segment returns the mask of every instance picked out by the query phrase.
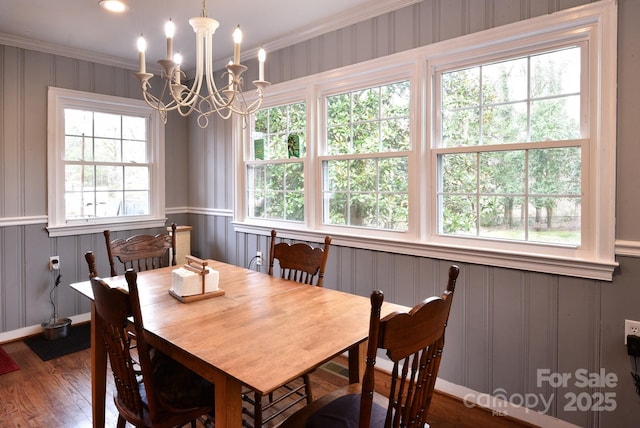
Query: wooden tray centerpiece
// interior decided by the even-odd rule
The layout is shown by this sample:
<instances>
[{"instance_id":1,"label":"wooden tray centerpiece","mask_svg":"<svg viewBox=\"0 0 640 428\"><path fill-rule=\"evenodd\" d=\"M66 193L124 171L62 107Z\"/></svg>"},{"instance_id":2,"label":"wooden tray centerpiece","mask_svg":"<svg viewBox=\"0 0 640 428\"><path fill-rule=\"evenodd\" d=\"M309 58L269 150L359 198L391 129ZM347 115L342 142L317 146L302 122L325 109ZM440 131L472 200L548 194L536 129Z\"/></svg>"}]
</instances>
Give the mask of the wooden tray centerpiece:
<instances>
[{"instance_id":1,"label":"wooden tray centerpiece","mask_svg":"<svg viewBox=\"0 0 640 428\"><path fill-rule=\"evenodd\" d=\"M207 279L212 279L213 273L217 276L218 272L214 271L210 268L208 268L208 262L187 254L185 258L187 262L180 268L187 271L187 273L199 275L197 280L190 275L188 275L189 281L198 281L200 288L200 292L196 294L192 294L184 296L178 291L174 290L175 283L173 283L177 274L177 270L172 273L172 287L168 293L182 303L186 303L224 295L225 291L221 289L217 288L217 278L216 281L215 290L206 292Z\"/></svg>"}]
</instances>

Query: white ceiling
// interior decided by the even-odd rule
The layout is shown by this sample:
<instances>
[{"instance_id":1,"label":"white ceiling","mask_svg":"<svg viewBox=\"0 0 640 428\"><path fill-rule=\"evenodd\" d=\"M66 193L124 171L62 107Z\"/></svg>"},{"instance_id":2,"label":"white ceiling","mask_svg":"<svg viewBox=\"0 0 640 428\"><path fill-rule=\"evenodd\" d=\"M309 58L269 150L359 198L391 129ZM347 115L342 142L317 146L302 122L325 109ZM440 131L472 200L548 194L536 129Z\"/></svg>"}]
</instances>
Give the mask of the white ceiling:
<instances>
[{"instance_id":1,"label":"white ceiling","mask_svg":"<svg viewBox=\"0 0 640 428\"><path fill-rule=\"evenodd\" d=\"M184 70L193 67L195 52L194 34L188 23L189 18L201 15L202 0L126 0L131 8L123 14L110 13L98 6L98 0L0 0L0 44L33 49L133 67L137 62L136 39L142 33L147 41L147 67L154 69L153 62L166 56L166 42L164 34L164 24L170 17L176 25L175 51L180 51L184 58ZM328 31L415 3L422 0L276 0L207 0L206 5L208 16L219 21L220 25L214 36L214 60L219 67L225 64L233 54L232 32L238 24L243 32L242 61L255 54L261 45L268 51L274 50Z\"/></svg>"}]
</instances>

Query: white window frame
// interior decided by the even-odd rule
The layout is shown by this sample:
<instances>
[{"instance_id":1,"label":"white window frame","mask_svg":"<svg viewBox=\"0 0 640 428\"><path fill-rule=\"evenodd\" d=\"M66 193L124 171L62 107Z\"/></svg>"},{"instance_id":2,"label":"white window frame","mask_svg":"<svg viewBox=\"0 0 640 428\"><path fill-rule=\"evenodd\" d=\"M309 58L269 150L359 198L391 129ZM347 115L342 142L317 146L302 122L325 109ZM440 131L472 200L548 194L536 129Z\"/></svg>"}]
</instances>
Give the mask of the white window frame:
<instances>
[{"instance_id":1,"label":"white window frame","mask_svg":"<svg viewBox=\"0 0 640 428\"><path fill-rule=\"evenodd\" d=\"M298 95L306 89L307 105L309 109L307 151L305 170L305 223L294 225L285 222L255 221L246 218L244 207L244 138L238 121L234 135L236 175L234 222L237 231L267 235L270 228L278 228L282 236L320 243L325 234L331 234L336 245L391 252L486 265L610 281L617 263L615 259L615 202L611 202L611 195L615 195L616 161L617 6L615 1L606 0L484 31L272 86L265 95L265 103L285 104L289 99L294 87ZM437 153L434 142L438 120L434 108L434 76L437 70L449 68L475 57L478 63L483 58L530 52L544 46L563 44L571 40L588 43L589 72L587 92L589 124L588 149L583 152L583 244L578 247L542 245L525 242L500 242L479 238L469 239L438 235L435 173ZM411 88L411 152L409 156L409 230L402 232L357 228L346 226L332 227L322 224L321 189L321 156L324 151L324 115L323 96L392 81L402 74L409 77Z\"/></svg>"},{"instance_id":2,"label":"white window frame","mask_svg":"<svg viewBox=\"0 0 640 428\"><path fill-rule=\"evenodd\" d=\"M399 62L392 61L380 70L372 71L367 67L340 75L341 85L334 81L329 81L316 85L315 98L319 106L318 110L318 126L319 133L317 142L318 152L313 164L317 171L318 183L316 191L319 196L316 200L321 201L322 195L322 162L339 159L366 159L394 157L408 157L408 171L416 170L419 142L419 131L418 126L419 120L416 114L418 107L418 72L414 61L407 61ZM326 138L327 132L326 100L329 96L396 83L402 81L408 81L410 88L410 111L409 115L410 127L409 131L410 149L406 151L384 152L379 157L376 153L340 155L329 155ZM409 222L407 230L390 230L342 225L323 224L323 202L312 205L317 221L315 227L324 233L333 235L350 234L361 234L385 239L412 240L417 237L417 223L410 218L417 218L419 211L417 205L417 180L409 180L408 186Z\"/></svg>"},{"instance_id":3,"label":"white window frame","mask_svg":"<svg viewBox=\"0 0 640 428\"><path fill-rule=\"evenodd\" d=\"M157 111L150 108L144 101L119 97L53 87L49 87L48 96L48 222L47 229L50 237L98 233L106 229L115 230L126 230L142 228L161 227L166 223L165 213L164 150L164 127ZM67 220L65 213L65 185L64 162L65 140L64 110L68 108L102 112L122 115L143 116L148 119L148 157L150 165L150 210L148 215L144 215Z\"/></svg>"}]
</instances>

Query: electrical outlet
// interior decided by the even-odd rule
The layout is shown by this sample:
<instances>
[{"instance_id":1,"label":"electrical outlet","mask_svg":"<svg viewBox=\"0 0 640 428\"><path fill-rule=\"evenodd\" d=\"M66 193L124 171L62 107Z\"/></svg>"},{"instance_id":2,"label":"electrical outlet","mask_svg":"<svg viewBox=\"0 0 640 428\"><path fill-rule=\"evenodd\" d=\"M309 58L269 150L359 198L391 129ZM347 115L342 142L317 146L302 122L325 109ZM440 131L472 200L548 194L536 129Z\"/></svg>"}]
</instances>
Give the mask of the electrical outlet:
<instances>
[{"instance_id":1,"label":"electrical outlet","mask_svg":"<svg viewBox=\"0 0 640 428\"><path fill-rule=\"evenodd\" d=\"M257 266L261 266L262 264L262 253L261 251L257 251L256 256L256 264Z\"/></svg>"},{"instance_id":2,"label":"electrical outlet","mask_svg":"<svg viewBox=\"0 0 640 428\"><path fill-rule=\"evenodd\" d=\"M55 270L59 270L60 268L60 258L57 256L50 256L49 259L49 269L50 271Z\"/></svg>"},{"instance_id":3,"label":"electrical outlet","mask_svg":"<svg viewBox=\"0 0 640 428\"><path fill-rule=\"evenodd\" d=\"M625 346L627 343L627 336L630 335L640 336L640 321L626 320L625 321L625 325L624 336Z\"/></svg>"}]
</instances>

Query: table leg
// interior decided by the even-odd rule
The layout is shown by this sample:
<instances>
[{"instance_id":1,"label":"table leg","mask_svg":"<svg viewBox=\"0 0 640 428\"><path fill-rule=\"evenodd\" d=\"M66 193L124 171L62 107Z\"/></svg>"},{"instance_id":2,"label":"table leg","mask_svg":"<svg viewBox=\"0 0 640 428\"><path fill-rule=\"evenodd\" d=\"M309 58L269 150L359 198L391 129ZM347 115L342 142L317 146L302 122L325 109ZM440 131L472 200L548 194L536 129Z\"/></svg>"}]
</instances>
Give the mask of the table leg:
<instances>
[{"instance_id":1,"label":"table leg","mask_svg":"<svg viewBox=\"0 0 640 428\"><path fill-rule=\"evenodd\" d=\"M365 358L367 346L367 341L365 341L349 349L348 353L349 375L349 383L359 383L364 372L365 368Z\"/></svg>"},{"instance_id":2,"label":"table leg","mask_svg":"<svg viewBox=\"0 0 640 428\"><path fill-rule=\"evenodd\" d=\"M97 313L95 308L95 304L92 300L91 307L91 368L92 400L93 427L104 428L105 422L105 406L106 384L106 350L102 339L98 330Z\"/></svg>"},{"instance_id":3,"label":"table leg","mask_svg":"<svg viewBox=\"0 0 640 428\"><path fill-rule=\"evenodd\" d=\"M213 382L215 386L215 424L216 428L242 428L242 411L241 384L231 378L229 378L222 374L217 374Z\"/></svg>"}]
</instances>

